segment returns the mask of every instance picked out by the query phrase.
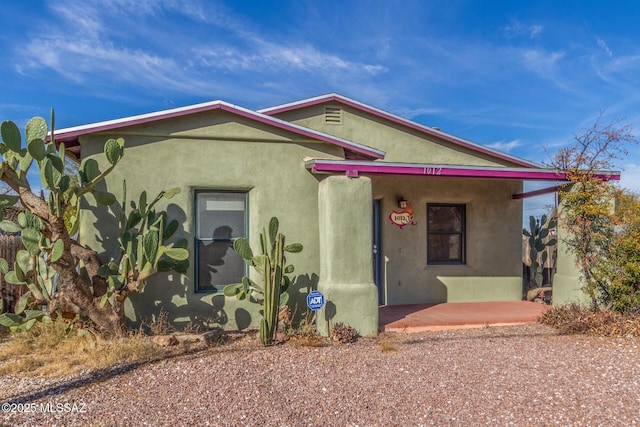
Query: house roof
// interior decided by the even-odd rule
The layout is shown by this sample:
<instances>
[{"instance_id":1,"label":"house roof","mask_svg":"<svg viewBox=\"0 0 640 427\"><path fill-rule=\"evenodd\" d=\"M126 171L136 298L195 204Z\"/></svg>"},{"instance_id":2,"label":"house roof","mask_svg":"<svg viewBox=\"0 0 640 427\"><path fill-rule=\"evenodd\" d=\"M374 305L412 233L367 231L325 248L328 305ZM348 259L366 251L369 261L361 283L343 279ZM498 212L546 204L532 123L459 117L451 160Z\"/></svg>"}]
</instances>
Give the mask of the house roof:
<instances>
[{"instance_id":1,"label":"house roof","mask_svg":"<svg viewBox=\"0 0 640 427\"><path fill-rule=\"evenodd\" d=\"M454 177L500 179L532 180L549 181L568 181L566 173L554 169L542 168L519 168L472 166L408 163L398 163L379 161L328 160L322 159L310 159L305 162L305 167L315 173L343 173L351 177L356 177L360 174L400 175L411 175L441 177ZM605 180L620 180L620 172L614 171L602 171L594 175L599 178Z\"/></svg>"},{"instance_id":2,"label":"house roof","mask_svg":"<svg viewBox=\"0 0 640 427\"><path fill-rule=\"evenodd\" d=\"M325 94L320 96L258 110L259 113L272 116L285 112L300 109L319 104L330 102L336 102L387 120L420 132L428 136L435 137L461 147L515 164L527 168L541 168L539 164L480 145L415 122L402 117L371 106L335 93Z\"/></svg>"},{"instance_id":3,"label":"house roof","mask_svg":"<svg viewBox=\"0 0 640 427\"><path fill-rule=\"evenodd\" d=\"M361 144L321 132L301 126L258 112L237 106L223 101L219 100L149 113L62 129L55 131L55 142L64 142L66 149L81 158L79 139L81 136L100 132L111 131L130 126L154 122L208 111L221 110L298 134L305 137L325 142L342 147L348 152L352 152L364 158L371 159L379 159L384 158L385 153L380 150Z\"/></svg>"}]
</instances>

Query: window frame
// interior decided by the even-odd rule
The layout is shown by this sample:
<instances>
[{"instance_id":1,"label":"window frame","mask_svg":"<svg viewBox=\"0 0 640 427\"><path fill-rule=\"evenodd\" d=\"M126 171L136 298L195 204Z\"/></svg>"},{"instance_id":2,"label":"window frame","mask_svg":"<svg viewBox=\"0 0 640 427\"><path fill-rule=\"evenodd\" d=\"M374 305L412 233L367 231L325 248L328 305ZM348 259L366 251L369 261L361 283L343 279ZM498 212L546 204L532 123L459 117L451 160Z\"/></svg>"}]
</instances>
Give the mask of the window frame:
<instances>
[{"instance_id":1,"label":"window frame","mask_svg":"<svg viewBox=\"0 0 640 427\"><path fill-rule=\"evenodd\" d=\"M427 265L467 265L466 248L467 227L466 220L466 204L462 203L427 203L426 206L426 247L427 251L426 258ZM447 261L440 261L430 260L429 249L429 238L433 235L456 235L460 236L461 246L460 254L461 258ZM461 215L461 224L460 231L442 231L430 230L429 225L430 207L439 207L456 208L460 209Z\"/></svg>"},{"instance_id":2,"label":"window frame","mask_svg":"<svg viewBox=\"0 0 640 427\"><path fill-rule=\"evenodd\" d=\"M195 189L193 192L193 203L194 211L193 215L194 223L193 231L194 263L194 292L197 294L209 294L222 293L223 289L225 285L220 285L220 288L204 289L200 289L200 242L222 242L227 241L232 244L238 238L243 237L249 241L249 228L248 224L249 216L249 190L231 190L209 189ZM200 229L199 200L198 196L203 194L239 194L244 196L243 202L244 204L243 235L238 237L233 237L228 239L200 238L199 235ZM248 276L248 266L244 261L242 276Z\"/></svg>"}]
</instances>

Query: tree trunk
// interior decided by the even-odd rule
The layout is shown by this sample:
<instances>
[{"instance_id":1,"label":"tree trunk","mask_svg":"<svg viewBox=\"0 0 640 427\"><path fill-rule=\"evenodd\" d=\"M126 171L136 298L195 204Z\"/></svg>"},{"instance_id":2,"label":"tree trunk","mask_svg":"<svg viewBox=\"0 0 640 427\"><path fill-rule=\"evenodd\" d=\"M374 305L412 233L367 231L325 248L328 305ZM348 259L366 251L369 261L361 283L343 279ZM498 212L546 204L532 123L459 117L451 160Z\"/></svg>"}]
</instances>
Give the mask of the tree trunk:
<instances>
[{"instance_id":1,"label":"tree trunk","mask_svg":"<svg viewBox=\"0 0 640 427\"><path fill-rule=\"evenodd\" d=\"M89 318L95 325L99 332L109 337L122 335L125 329L125 324L124 311L122 308L118 311L108 302L102 307L99 306L100 299L92 296L82 278L76 274L71 274L67 271L63 272L59 272L58 287L58 291L54 297L57 301L52 308L59 308L65 311L70 308L73 312ZM121 305L117 301L116 304Z\"/></svg>"},{"instance_id":2,"label":"tree trunk","mask_svg":"<svg viewBox=\"0 0 640 427\"><path fill-rule=\"evenodd\" d=\"M108 301L104 306L100 308L100 301L106 290L106 283L97 273L100 263L96 252L77 246L74 242L70 242L71 249L65 252L61 259L52 264L58 273L57 292L54 298L58 300L52 304L52 311L59 308L64 310L71 308L73 312L87 317L95 324L99 331L106 336L117 336L122 335L126 327L123 304L116 300L113 307ZM83 260L92 282L90 287L76 269L76 259Z\"/></svg>"}]
</instances>

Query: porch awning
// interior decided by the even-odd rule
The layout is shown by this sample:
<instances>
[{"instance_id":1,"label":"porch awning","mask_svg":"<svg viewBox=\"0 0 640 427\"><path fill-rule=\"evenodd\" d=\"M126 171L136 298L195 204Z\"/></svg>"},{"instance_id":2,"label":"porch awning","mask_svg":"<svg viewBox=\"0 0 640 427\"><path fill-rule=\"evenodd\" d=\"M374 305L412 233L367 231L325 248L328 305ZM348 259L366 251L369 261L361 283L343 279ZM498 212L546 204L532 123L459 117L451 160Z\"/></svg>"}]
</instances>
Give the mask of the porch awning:
<instances>
[{"instance_id":1,"label":"porch awning","mask_svg":"<svg viewBox=\"0 0 640 427\"><path fill-rule=\"evenodd\" d=\"M377 161L330 160L322 159L311 159L305 161L305 167L313 173L344 173L352 178L363 174L394 175L412 175L442 177L465 178L508 179L535 181L569 182L565 172L546 168L535 168L515 167L517 168L434 164L404 163L397 163ZM620 180L620 171L602 171L595 174L599 178L605 180Z\"/></svg>"}]
</instances>

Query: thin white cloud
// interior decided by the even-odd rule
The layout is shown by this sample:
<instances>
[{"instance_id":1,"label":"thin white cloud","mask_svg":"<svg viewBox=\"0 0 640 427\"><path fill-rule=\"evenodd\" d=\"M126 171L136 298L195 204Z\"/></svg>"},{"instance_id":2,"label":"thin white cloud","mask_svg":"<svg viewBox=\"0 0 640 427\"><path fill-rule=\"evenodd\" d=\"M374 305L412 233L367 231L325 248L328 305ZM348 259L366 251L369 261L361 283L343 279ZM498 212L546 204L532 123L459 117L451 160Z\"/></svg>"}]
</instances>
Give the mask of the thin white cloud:
<instances>
[{"instance_id":1,"label":"thin white cloud","mask_svg":"<svg viewBox=\"0 0 640 427\"><path fill-rule=\"evenodd\" d=\"M604 40L598 37L596 40L598 45L601 49L605 51L606 54L610 57L614 56L612 52Z\"/></svg>"},{"instance_id":2,"label":"thin white cloud","mask_svg":"<svg viewBox=\"0 0 640 427\"><path fill-rule=\"evenodd\" d=\"M395 110L395 114L399 115L406 118L413 119L420 116L442 116L451 112L447 109L443 108L429 107L421 107L414 109L401 108Z\"/></svg>"},{"instance_id":3,"label":"thin white cloud","mask_svg":"<svg viewBox=\"0 0 640 427\"><path fill-rule=\"evenodd\" d=\"M534 24L528 25L524 24L517 20L512 20L512 22L508 25L503 28L504 34L508 37L517 37L524 36L532 39L538 37L543 33L544 27L539 24Z\"/></svg>"},{"instance_id":4,"label":"thin white cloud","mask_svg":"<svg viewBox=\"0 0 640 427\"><path fill-rule=\"evenodd\" d=\"M523 49L521 55L522 63L530 70L542 76L546 76L553 72L559 60L563 58L565 54L564 52L552 52L541 49Z\"/></svg>"},{"instance_id":5,"label":"thin white cloud","mask_svg":"<svg viewBox=\"0 0 640 427\"><path fill-rule=\"evenodd\" d=\"M289 72L322 72L326 75L341 73L366 76L374 76L389 71L385 66L347 60L333 53L326 53L309 44L267 41L268 36L250 31L250 25L243 22L222 6L206 7L198 2L113 0L109 2L73 1L52 4L51 9L57 18L47 23L47 31L36 33L26 44L15 49L22 55L22 60L17 62L16 70L24 75L50 68L65 78L79 84L98 81L108 86L122 82L127 82L154 90L173 90L194 94L209 92L220 86L217 80L228 78L229 72L245 71L261 74ZM162 26L153 25L169 15L178 13L190 20L209 36L198 39L178 33L171 40Z\"/></svg>"},{"instance_id":6,"label":"thin white cloud","mask_svg":"<svg viewBox=\"0 0 640 427\"><path fill-rule=\"evenodd\" d=\"M39 63L32 59L29 65L35 68L40 67L51 68L67 78L77 83L83 83L87 80L95 81L95 73L112 76L117 76L118 80L136 82L144 86L146 82L176 90L193 90L195 82L187 82L171 77L182 75L182 68L171 59L158 56L139 50L132 50L117 48L103 44L97 44L90 40L69 40L57 38L50 40L38 40L26 45L26 51L32 58L39 58Z\"/></svg>"},{"instance_id":7,"label":"thin white cloud","mask_svg":"<svg viewBox=\"0 0 640 427\"><path fill-rule=\"evenodd\" d=\"M353 62L345 60L335 55L323 53L311 46L286 46L265 42L259 42L255 49L251 49L247 52L241 49L230 46L218 46L214 48L207 48L193 49L200 65L214 69L254 71L263 71L267 70L280 71L300 70L305 71L343 71L375 75L389 71L386 67Z\"/></svg>"},{"instance_id":8,"label":"thin white cloud","mask_svg":"<svg viewBox=\"0 0 640 427\"><path fill-rule=\"evenodd\" d=\"M487 147L500 151L505 152L510 152L518 147L522 146L522 142L518 139L510 141L498 141L490 144L486 144Z\"/></svg>"},{"instance_id":9,"label":"thin white cloud","mask_svg":"<svg viewBox=\"0 0 640 427\"><path fill-rule=\"evenodd\" d=\"M607 63L604 69L605 72L610 74L613 73L621 73L628 72L637 73L640 68L640 55L626 55L624 56L618 56L613 60Z\"/></svg>"},{"instance_id":10,"label":"thin white cloud","mask_svg":"<svg viewBox=\"0 0 640 427\"><path fill-rule=\"evenodd\" d=\"M80 33L92 39L98 37L103 30L103 24L100 19L99 14L95 7L89 2L71 2L65 3L50 3L51 9L60 17L62 21L72 23L73 27L67 29L68 32L75 32ZM48 29L53 31L54 26L50 22Z\"/></svg>"}]
</instances>

